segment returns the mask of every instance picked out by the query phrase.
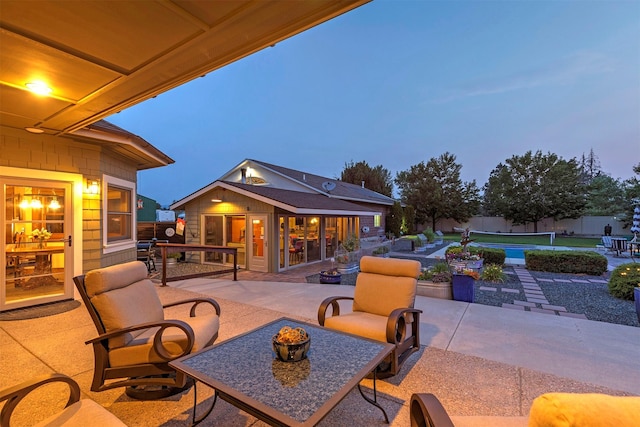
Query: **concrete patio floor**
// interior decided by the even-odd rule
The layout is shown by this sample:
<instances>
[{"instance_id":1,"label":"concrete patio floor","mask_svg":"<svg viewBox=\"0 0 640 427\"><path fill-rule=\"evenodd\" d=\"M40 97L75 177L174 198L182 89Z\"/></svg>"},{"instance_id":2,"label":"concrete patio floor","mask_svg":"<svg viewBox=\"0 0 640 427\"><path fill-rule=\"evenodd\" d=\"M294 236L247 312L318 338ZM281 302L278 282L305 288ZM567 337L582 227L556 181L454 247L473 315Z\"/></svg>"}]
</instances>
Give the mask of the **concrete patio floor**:
<instances>
[{"instance_id":1,"label":"concrete patio floor","mask_svg":"<svg viewBox=\"0 0 640 427\"><path fill-rule=\"evenodd\" d=\"M640 395L640 328L422 297L417 297L415 306L423 311L420 324L422 350L410 358L398 376L378 382L378 399L389 415L392 426L410 426L408 404L412 392L430 392L436 394L459 425L525 425L532 400L544 392L558 391ZM0 387L10 386L37 375L58 372L70 375L80 383L84 398L93 399L131 426L188 426L194 390L164 400L143 402L130 399L119 389L96 393L89 391L93 368L93 350L83 342L96 336L95 328L82 305L68 312L43 318L0 322ZM353 286L307 284L298 278L305 272L301 270L271 280L268 274L254 281L254 273L241 274L238 282L225 278L202 278L173 282L167 287L157 286L163 302L175 301L197 293L210 296L219 301L222 310L219 342L283 316L317 323L317 307L327 295L353 295ZM321 422L322 426L360 426L385 425L380 410L367 404L355 389ZM203 426L263 426L263 422L220 400ZM62 392L41 393L40 400L26 402L18 419L18 426L45 416L48 402L63 402ZM199 408L207 405L212 392L205 387L198 387ZM176 317L187 317L187 313L172 309ZM364 387L371 387L371 380L364 380Z\"/></svg>"}]
</instances>

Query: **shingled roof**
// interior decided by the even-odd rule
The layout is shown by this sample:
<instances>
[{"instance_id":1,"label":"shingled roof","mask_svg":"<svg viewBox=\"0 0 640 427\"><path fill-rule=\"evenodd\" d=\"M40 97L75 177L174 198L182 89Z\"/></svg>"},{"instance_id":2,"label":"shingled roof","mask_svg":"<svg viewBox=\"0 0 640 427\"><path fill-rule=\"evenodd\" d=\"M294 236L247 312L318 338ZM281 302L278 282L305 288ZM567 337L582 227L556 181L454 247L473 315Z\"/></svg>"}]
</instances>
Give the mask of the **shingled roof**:
<instances>
[{"instance_id":1,"label":"shingled roof","mask_svg":"<svg viewBox=\"0 0 640 427\"><path fill-rule=\"evenodd\" d=\"M319 192L332 198L387 205L391 206L396 201L392 198L363 187L342 181L279 166L253 159L246 159L252 162L259 164L266 168L271 170L276 173L280 174L312 188ZM322 184L328 181L335 183L335 188L330 191L326 190Z\"/></svg>"},{"instance_id":2,"label":"shingled roof","mask_svg":"<svg viewBox=\"0 0 640 427\"><path fill-rule=\"evenodd\" d=\"M296 191L225 181L216 181L171 205L170 209L177 209L194 199L215 188L224 188L264 202L295 214L311 214L356 215L367 216L378 215L382 213L347 201L328 197L322 194L318 194Z\"/></svg>"}]
</instances>

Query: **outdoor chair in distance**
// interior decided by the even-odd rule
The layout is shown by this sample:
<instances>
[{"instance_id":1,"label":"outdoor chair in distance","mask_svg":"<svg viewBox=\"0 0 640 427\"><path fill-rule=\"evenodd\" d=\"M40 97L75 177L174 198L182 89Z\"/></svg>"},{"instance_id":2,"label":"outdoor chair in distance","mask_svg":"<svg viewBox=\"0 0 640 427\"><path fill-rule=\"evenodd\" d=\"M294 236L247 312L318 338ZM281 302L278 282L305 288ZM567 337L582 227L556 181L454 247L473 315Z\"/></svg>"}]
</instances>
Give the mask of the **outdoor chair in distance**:
<instances>
[{"instance_id":1,"label":"outdoor chair in distance","mask_svg":"<svg viewBox=\"0 0 640 427\"><path fill-rule=\"evenodd\" d=\"M436 238L434 242L436 245L440 245L444 243L444 235L441 230L436 230L435 233L436 234Z\"/></svg>"},{"instance_id":2,"label":"outdoor chair in distance","mask_svg":"<svg viewBox=\"0 0 640 427\"><path fill-rule=\"evenodd\" d=\"M187 385L187 375L175 371L168 363L175 359L212 345L218 336L220 307L216 301L210 298L195 298L162 305L154 285L148 277L146 265L139 260L89 271L86 275L73 278L98 332L99 336L85 343L93 345L95 365L91 391L100 391L120 387L127 387L126 394L131 397L145 400L162 398L182 391ZM165 320L164 308L191 304L188 320ZM199 313L196 317L196 308L201 305Z\"/></svg>"},{"instance_id":3,"label":"outdoor chair in distance","mask_svg":"<svg viewBox=\"0 0 640 427\"><path fill-rule=\"evenodd\" d=\"M414 308L418 277L420 273L421 266L420 262L412 260L363 256L360 262L360 272L357 277L353 297L338 296L325 299L321 304L318 311L318 321L321 326L388 343L394 344L395 348L389 358L377 372L379 378L389 377L397 374L408 357L420 349L419 334L419 316L422 311ZM351 313L340 314L340 300L353 300Z\"/></svg>"},{"instance_id":4,"label":"outdoor chair in distance","mask_svg":"<svg viewBox=\"0 0 640 427\"><path fill-rule=\"evenodd\" d=\"M605 253L609 252L614 253L616 252L611 236L602 236L602 242L605 249Z\"/></svg>"},{"instance_id":5,"label":"outdoor chair in distance","mask_svg":"<svg viewBox=\"0 0 640 427\"><path fill-rule=\"evenodd\" d=\"M156 243L155 239L150 241L137 241L137 260L145 263L149 272L156 270L155 259L156 254L155 253Z\"/></svg>"},{"instance_id":6,"label":"outdoor chair in distance","mask_svg":"<svg viewBox=\"0 0 640 427\"><path fill-rule=\"evenodd\" d=\"M51 411L52 415L33 426L90 426L113 427L126 427L126 425L114 415L91 399L80 399L81 392L77 382L63 374L56 373L38 377L0 391L0 402L6 401L0 414L0 425L5 426L16 425L10 421L17 407L26 397L28 401L36 398L38 392L30 394L37 390L42 393L49 392L45 389L49 384L58 383L66 383L69 388L69 398L63 410L55 413Z\"/></svg>"}]
</instances>

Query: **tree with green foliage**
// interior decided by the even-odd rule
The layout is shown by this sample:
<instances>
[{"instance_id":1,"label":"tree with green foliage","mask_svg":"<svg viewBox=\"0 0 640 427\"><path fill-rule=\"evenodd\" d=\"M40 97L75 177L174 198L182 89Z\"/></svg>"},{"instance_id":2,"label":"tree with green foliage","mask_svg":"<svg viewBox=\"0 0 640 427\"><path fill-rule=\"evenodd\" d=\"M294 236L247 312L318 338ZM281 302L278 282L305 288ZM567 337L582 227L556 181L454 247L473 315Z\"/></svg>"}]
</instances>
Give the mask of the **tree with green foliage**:
<instances>
[{"instance_id":1,"label":"tree with green foliage","mask_svg":"<svg viewBox=\"0 0 640 427\"><path fill-rule=\"evenodd\" d=\"M585 215L600 216L613 216L621 214L627 210L627 204L625 197L625 193L623 183L607 175L602 174L593 178L587 188L587 193Z\"/></svg>"},{"instance_id":2,"label":"tree with green foliage","mask_svg":"<svg viewBox=\"0 0 640 427\"><path fill-rule=\"evenodd\" d=\"M447 152L436 158L431 158L427 163L423 162L413 166L409 170L399 172L396 177L395 182L399 189L401 198L406 204L414 207L416 212L416 220L421 224L429 219L435 231L437 220L450 218L460 222L466 221L472 216L477 213L480 205L479 189L474 180L470 182L463 182L460 178L461 165L457 163L455 155Z\"/></svg>"},{"instance_id":3,"label":"tree with green foliage","mask_svg":"<svg viewBox=\"0 0 640 427\"><path fill-rule=\"evenodd\" d=\"M368 189L392 198L393 186L393 181L390 172L381 165L376 166L372 168L364 160L354 164L353 160L349 163L345 163L345 167L341 174L340 180L344 182L360 185L364 182L364 187Z\"/></svg>"},{"instance_id":4,"label":"tree with green foliage","mask_svg":"<svg viewBox=\"0 0 640 427\"><path fill-rule=\"evenodd\" d=\"M416 212L413 206L409 205L403 209L403 232L406 234L415 234Z\"/></svg>"},{"instance_id":5,"label":"tree with green foliage","mask_svg":"<svg viewBox=\"0 0 640 427\"><path fill-rule=\"evenodd\" d=\"M633 211L636 206L640 206L640 162L632 168L636 176L630 178L624 181L623 183L625 198L624 214L621 219L623 222L625 228L632 225L633 215Z\"/></svg>"},{"instance_id":6,"label":"tree with green foliage","mask_svg":"<svg viewBox=\"0 0 640 427\"><path fill-rule=\"evenodd\" d=\"M397 201L392 205L390 213L387 217L385 222L388 232L392 233L396 238L401 236L403 217L403 209L400 202Z\"/></svg>"},{"instance_id":7,"label":"tree with green foliage","mask_svg":"<svg viewBox=\"0 0 640 427\"><path fill-rule=\"evenodd\" d=\"M540 150L533 154L530 150L522 156L513 156L497 166L491 173L484 190L484 208L489 215L502 216L516 225L533 223L535 233L539 221L545 218L563 219L580 217L583 213L585 205L585 188L580 182L580 171L576 159L565 160L552 153L544 155Z\"/></svg>"}]
</instances>

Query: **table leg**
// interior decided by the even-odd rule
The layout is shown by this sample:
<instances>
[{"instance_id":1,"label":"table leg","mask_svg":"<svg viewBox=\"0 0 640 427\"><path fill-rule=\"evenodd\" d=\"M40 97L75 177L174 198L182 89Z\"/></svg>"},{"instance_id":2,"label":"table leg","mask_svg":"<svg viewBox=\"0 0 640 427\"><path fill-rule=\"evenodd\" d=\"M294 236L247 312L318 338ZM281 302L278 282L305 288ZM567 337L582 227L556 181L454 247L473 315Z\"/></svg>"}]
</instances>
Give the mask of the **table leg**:
<instances>
[{"instance_id":1,"label":"table leg","mask_svg":"<svg viewBox=\"0 0 640 427\"><path fill-rule=\"evenodd\" d=\"M194 379L194 386L193 384L194 394L194 401L191 427L195 426L204 421L212 411L217 401L217 392L214 388L214 394L212 403L210 407L199 417L196 416L197 400L197 385L198 381Z\"/></svg>"},{"instance_id":2,"label":"table leg","mask_svg":"<svg viewBox=\"0 0 640 427\"><path fill-rule=\"evenodd\" d=\"M374 398L372 399L365 395L361 387L360 383L358 384L358 388L362 396L366 401L379 408L383 413L386 423L389 424L389 420L386 412L382 406L377 402L377 388L376 390L377 366L373 373L373 392Z\"/></svg>"}]
</instances>

